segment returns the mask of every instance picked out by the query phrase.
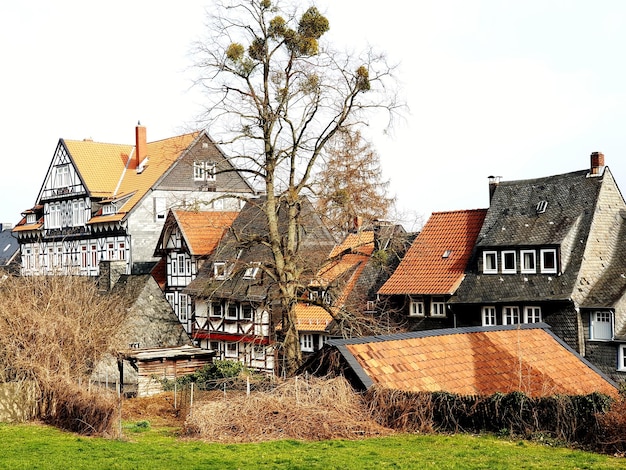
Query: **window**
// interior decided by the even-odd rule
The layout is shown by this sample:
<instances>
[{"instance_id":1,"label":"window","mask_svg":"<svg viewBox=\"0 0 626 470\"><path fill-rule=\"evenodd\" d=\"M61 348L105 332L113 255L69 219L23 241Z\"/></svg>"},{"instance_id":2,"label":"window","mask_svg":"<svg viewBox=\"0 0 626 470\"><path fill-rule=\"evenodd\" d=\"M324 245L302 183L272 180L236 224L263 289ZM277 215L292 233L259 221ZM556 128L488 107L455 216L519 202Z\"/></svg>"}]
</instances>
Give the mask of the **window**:
<instances>
[{"instance_id":1,"label":"window","mask_svg":"<svg viewBox=\"0 0 626 470\"><path fill-rule=\"evenodd\" d=\"M626 344L620 344L618 347L618 359L617 370L622 371L626 371Z\"/></svg>"},{"instance_id":2,"label":"window","mask_svg":"<svg viewBox=\"0 0 626 470\"><path fill-rule=\"evenodd\" d=\"M180 274L185 274L185 258L184 254L179 254L177 257L177 266L178 268L177 273Z\"/></svg>"},{"instance_id":3,"label":"window","mask_svg":"<svg viewBox=\"0 0 626 470\"><path fill-rule=\"evenodd\" d=\"M482 326L491 326L497 324L496 315L496 308L493 306L486 306L482 308Z\"/></svg>"},{"instance_id":4,"label":"window","mask_svg":"<svg viewBox=\"0 0 626 470\"><path fill-rule=\"evenodd\" d=\"M204 181L204 162L194 162L193 167L193 172L194 180L197 181Z\"/></svg>"},{"instance_id":5,"label":"window","mask_svg":"<svg viewBox=\"0 0 626 470\"><path fill-rule=\"evenodd\" d=\"M253 316L253 310L252 306L248 304L245 304L241 306L241 316L242 320L248 320L248 321L252 320Z\"/></svg>"},{"instance_id":6,"label":"window","mask_svg":"<svg viewBox=\"0 0 626 470\"><path fill-rule=\"evenodd\" d=\"M521 250L520 254L521 262L521 273L536 273L536 254L535 250Z\"/></svg>"},{"instance_id":7,"label":"window","mask_svg":"<svg viewBox=\"0 0 626 470\"><path fill-rule=\"evenodd\" d=\"M229 302L227 306L226 314L226 318L231 319L236 319L238 318L238 314L239 306L237 303L233 302Z\"/></svg>"},{"instance_id":8,"label":"window","mask_svg":"<svg viewBox=\"0 0 626 470\"><path fill-rule=\"evenodd\" d=\"M215 181L216 177L216 165L214 162L202 161L196 161L193 165L193 176L195 181Z\"/></svg>"},{"instance_id":9,"label":"window","mask_svg":"<svg viewBox=\"0 0 626 470\"><path fill-rule=\"evenodd\" d=\"M497 252L493 251L484 251L483 254L483 273L488 274L493 274L497 273Z\"/></svg>"},{"instance_id":10,"label":"window","mask_svg":"<svg viewBox=\"0 0 626 470\"><path fill-rule=\"evenodd\" d=\"M319 292L315 290L309 290L309 296L308 294L309 300L316 301L318 300L319 296Z\"/></svg>"},{"instance_id":11,"label":"window","mask_svg":"<svg viewBox=\"0 0 626 470\"><path fill-rule=\"evenodd\" d=\"M209 342L209 349L218 353L219 353L220 349L220 342L216 341L213 341Z\"/></svg>"},{"instance_id":12,"label":"window","mask_svg":"<svg viewBox=\"0 0 626 470\"><path fill-rule=\"evenodd\" d=\"M541 308L539 307L524 307L524 323L538 323L542 321Z\"/></svg>"},{"instance_id":13,"label":"window","mask_svg":"<svg viewBox=\"0 0 626 470\"><path fill-rule=\"evenodd\" d=\"M47 227L51 229L57 228L61 228L62 224L61 205L58 203L54 204L49 204L49 213L47 223Z\"/></svg>"},{"instance_id":14,"label":"window","mask_svg":"<svg viewBox=\"0 0 626 470\"><path fill-rule=\"evenodd\" d=\"M543 249L540 251L541 269L541 273L557 273L556 249Z\"/></svg>"},{"instance_id":15,"label":"window","mask_svg":"<svg viewBox=\"0 0 626 470\"><path fill-rule=\"evenodd\" d=\"M430 315L433 317L441 317L445 316L445 302L443 298L433 298L431 302L431 306Z\"/></svg>"},{"instance_id":16,"label":"window","mask_svg":"<svg viewBox=\"0 0 626 470\"><path fill-rule=\"evenodd\" d=\"M37 222L37 218L36 214L27 214L26 217L26 222L29 224L35 223Z\"/></svg>"},{"instance_id":17,"label":"window","mask_svg":"<svg viewBox=\"0 0 626 470\"><path fill-rule=\"evenodd\" d=\"M252 359L257 360L263 360L265 357L265 348L261 345L253 345L252 350Z\"/></svg>"},{"instance_id":18,"label":"window","mask_svg":"<svg viewBox=\"0 0 626 470\"><path fill-rule=\"evenodd\" d=\"M595 340L612 340L612 316L610 311L596 311L591 313L590 339Z\"/></svg>"},{"instance_id":19,"label":"window","mask_svg":"<svg viewBox=\"0 0 626 470\"><path fill-rule=\"evenodd\" d=\"M255 279L257 275L260 268L259 263L253 263L255 264L249 267L248 267L244 273L244 279Z\"/></svg>"},{"instance_id":20,"label":"window","mask_svg":"<svg viewBox=\"0 0 626 470\"><path fill-rule=\"evenodd\" d=\"M54 188L64 188L70 186L70 174L69 165L64 165L58 166L55 168L54 183Z\"/></svg>"},{"instance_id":21,"label":"window","mask_svg":"<svg viewBox=\"0 0 626 470\"><path fill-rule=\"evenodd\" d=\"M230 357L237 358L238 356L238 344L235 342L226 342L225 345L225 357Z\"/></svg>"},{"instance_id":22,"label":"window","mask_svg":"<svg viewBox=\"0 0 626 470\"><path fill-rule=\"evenodd\" d=\"M520 317L519 308L516 306L507 306L503 308L503 324L505 325L520 324Z\"/></svg>"},{"instance_id":23,"label":"window","mask_svg":"<svg viewBox=\"0 0 626 470\"><path fill-rule=\"evenodd\" d=\"M166 299L172 307L173 309L174 307L174 301L175 303L174 294L172 293L166 293Z\"/></svg>"},{"instance_id":24,"label":"window","mask_svg":"<svg viewBox=\"0 0 626 470\"><path fill-rule=\"evenodd\" d=\"M105 215L111 215L116 213L117 211L116 205L112 203L110 204L106 204L102 206L102 214Z\"/></svg>"},{"instance_id":25,"label":"window","mask_svg":"<svg viewBox=\"0 0 626 470\"><path fill-rule=\"evenodd\" d=\"M188 318L188 296L185 294L179 294L179 318L181 322L187 322Z\"/></svg>"},{"instance_id":26,"label":"window","mask_svg":"<svg viewBox=\"0 0 626 470\"><path fill-rule=\"evenodd\" d=\"M210 316L215 317L219 317L220 319L223 315L222 307L222 303L219 301L215 300L210 303Z\"/></svg>"},{"instance_id":27,"label":"window","mask_svg":"<svg viewBox=\"0 0 626 470\"><path fill-rule=\"evenodd\" d=\"M424 316L425 311L424 307L424 303L422 298L414 298L416 299L411 299L409 310L409 316Z\"/></svg>"},{"instance_id":28,"label":"window","mask_svg":"<svg viewBox=\"0 0 626 470\"><path fill-rule=\"evenodd\" d=\"M212 208L219 211L224 210L224 199L216 199L212 201Z\"/></svg>"},{"instance_id":29,"label":"window","mask_svg":"<svg viewBox=\"0 0 626 470\"><path fill-rule=\"evenodd\" d=\"M313 335L311 334L303 334L300 336L300 340L301 350L304 352L312 352L314 351L313 342Z\"/></svg>"},{"instance_id":30,"label":"window","mask_svg":"<svg viewBox=\"0 0 626 470\"><path fill-rule=\"evenodd\" d=\"M226 263L224 262L215 262L214 265L214 275L215 279L220 279L222 280L226 278Z\"/></svg>"},{"instance_id":31,"label":"window","mask_svg":"<svg viewBox=\"0 0 626 470\"><path fill-rule=\"evenodd\" d=\"M85 225L86 221L85 210L85 201L83 200L72 201L72 226L81 226Z\"/></svg>"},{"instance_id":32,"label":"window","mask_svg":"<svg viewBox=\"0 0 626 470\"><path fill-rule=\"evenodd\" d=\"M502 259L502 273L509 274L516 274L516 255L515 251L503 251L501 255Z\"/></svg>"},{"instance_id":33,"label":"window","mask_svg":"<svg viewBox=\"0 0 626 470\"><path fill-rule=\"evenodd\" d=\"M87 268L89 265L89 259L88 246L86 245L81 245L80 249L81 253L81 268Z\"/></svg>"}]
</instances>

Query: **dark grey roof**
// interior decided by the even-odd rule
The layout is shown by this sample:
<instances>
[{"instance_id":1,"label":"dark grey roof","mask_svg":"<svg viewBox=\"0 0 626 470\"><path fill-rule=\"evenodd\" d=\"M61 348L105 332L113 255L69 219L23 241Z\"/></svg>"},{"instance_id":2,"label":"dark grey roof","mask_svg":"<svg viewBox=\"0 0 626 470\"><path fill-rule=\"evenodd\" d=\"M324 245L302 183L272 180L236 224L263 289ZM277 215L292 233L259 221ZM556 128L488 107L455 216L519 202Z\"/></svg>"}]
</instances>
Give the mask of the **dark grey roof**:
<instances>
[{"instance_id":1,"label":"dark grey roof","mask_svg":"<svg viewBox=\"0 0 626 470\"><path fill-rule=\"evenodd\" d=\"M5 266L11 263L15 258L19 251L19 244L16 238L13 236L11 228L0 230L0 266Z\"/></svg>"},{"instance_id":2,"label":"dark grey roof","mask_svg":"<svg viewBox=\"0 0 626 470\"><path fill-rule=\"evenodd\" d=\"M254 280L244 278L245 269L253 263L260 263L272 270L273 256L267 244L269 238L267 221L263 208L267 198L261 197L247 202L225 235L209 261L203 266L195 280L188 285L187 291L193 294L216 298L228 298L260 302L266 299L269 291L275 285L267 274L261 268ZM314 210L308 199L302 199L299 222L301 227L300 239L299 262L305 268L301 281L306 284L308 276L313 276L334 245L335 241ZM213 262L226 262L231 268L232 274L225 280L217 280L213 278ZM286 233L286 220L285 205L279 209L279 225L281 233Z\"/></svg>"},{"instance_id":3,"label":"dark grey roof","mask_svg":"<svg viewBox=\"0 0 626 470\"><path fill-rule=\"evenodd\" d=\"M589 177L587 169L575 172L541 178L498 183L494 193L484 222L476 243L477 249L470 263L464 280L454 296L450 299L450 303L477 303L518 301L531 299L536 302L571 299L573 289L579 272L597 201L605 176ZM479 258L484 250L492 247L497 250L508 248L544 247L561 246L562 258L567 257L567 265L563 272L557 275L493 274L484 275L478 271Z\"/></svg>"}]
</instances>

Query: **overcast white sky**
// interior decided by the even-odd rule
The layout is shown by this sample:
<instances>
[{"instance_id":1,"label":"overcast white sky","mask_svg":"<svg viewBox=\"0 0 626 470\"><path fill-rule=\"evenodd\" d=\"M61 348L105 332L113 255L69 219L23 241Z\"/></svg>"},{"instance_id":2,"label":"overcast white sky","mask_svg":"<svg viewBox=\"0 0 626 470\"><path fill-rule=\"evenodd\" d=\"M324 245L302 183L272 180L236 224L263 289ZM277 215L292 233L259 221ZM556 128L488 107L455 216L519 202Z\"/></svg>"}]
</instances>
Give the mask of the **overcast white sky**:
<instances>
[{"instance_id":1,"label":"overcast white sky","mask_svg":"<svg viewBox=\"0 0 626 470\"><path fill-rule=\"evenodd\" d=\"M528 0L416 0L411 2L360 0L321 0L316 3L329 19L334 47L360 49L369 44L387 52L391 61L401 63L397 74L411 112L389 137L376 125L369 131L381 159L383 170L411 229L411 219L438 211L487 207L487 176L496 175L508 180L540 177L587 168L592 151L602 151L619 185L626 191L626 1ZM139 119L147 128L149 141L179 134L198 112L199 95L187 90L194 75L186 70L192 61L188 54L192 41L201 35L210 0L111 0L104 2L61 0L0 3L0 129L3 151L0 178L0 222L18 223L21 211L33 206L59 138L80 139L89 137L101 142L134 143L134 127Z\"/></svg>"}]
</instances>

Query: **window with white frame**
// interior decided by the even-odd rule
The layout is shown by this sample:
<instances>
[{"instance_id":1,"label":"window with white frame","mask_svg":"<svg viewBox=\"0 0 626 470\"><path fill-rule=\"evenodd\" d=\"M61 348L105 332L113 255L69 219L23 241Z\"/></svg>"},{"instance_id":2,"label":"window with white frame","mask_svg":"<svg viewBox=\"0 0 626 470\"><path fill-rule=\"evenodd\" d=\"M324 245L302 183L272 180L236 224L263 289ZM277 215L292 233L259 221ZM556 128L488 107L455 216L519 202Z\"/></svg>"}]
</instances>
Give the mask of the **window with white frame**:
<instances>
[{"instance_id":1,"label":"window with white frame","mask_svg":"<svg viewBox=\"0 0 626 470\"><path fill-rule=\"evenodd\" d=\"M498 272L497 253L496 251L484 251L483 254L483 273L488 274L494 274Z\"/></svg>"},{"instance_id":2,"label":"window with white frame","mask_svg":"<svg viewBox=\"0 0 626 470\"><path fill-rule=\"evenodd\" d=\"M55 167L54 182L54 188L64 188L70 186L70 172L69 165L65 164L60 166Z\"/></svg>"},{"instance_id":3,"label":"window with white frame","mask_svg":"<svg viewBox=\"0 0 626 470\"><path fill-rule=\"evenodd\" d=\"M540 252L540 268L542 273L557 273L557 256L556 249L541 249Z\"/></svg>"},{"instance_id":4,"label":"window with white frame","mask_svg":"<svg viewBox=\"0 0 626 470\"><path fill-rule=\"evenodd\" d=\"M537 306L525 306L524 309L524 323L537 323L542 322L541 308Z\"/></svg>"},{"instance_id":5,"label":"window with white frame","mask_svg":"<svg viewBox=\"0 0 626 470\"><path fill-rule=\"evenodd\" d=\"M507 251L502 251L501 255L502 263L502 273L507 274L516 274L516 252L511 250L505 250Z\"/></svg>"},{"instance_id":6,"label":"window with white frame","mask_svg":"<svg viewBox=\"0 0 626 470\"><path fill-rule=\"evenodd\" d=\"M595 340L611 340L613 336L612 319L611 311L595 311L591 313L590 339Z\"/></svg>"},{"instance_id":7,"label":"window with white frame","mask_svg":"<svg viewBox=\"0 0 626 470\"><path fill-rule=\"evenodd\" d=\"M503 324L505 325L520 324L520 316L519 307L515 306L505 306L502 310Z\"/></svg>"},{"instance_id":8,"label":"window with white frame","mask_svg":"<svg viewBox=\"0 0 626 470\"><path fill-rule=\"evenodd\" d=\"M57 228L61 228L62 224L61 206L60 203L53 203L49 205L49 209L47 221L47 227L51 229Z\"/></svg>"},{"instance_id":9,"label":"window with white frame","mask_svg":"<svg viewBox=\"0 0 626 470\"><path fill-rule=\"evenodd\" d=\"M255 279L258 273L260 268L260 264L258 263L253 263L252 265L246 268L243 278L246 279Z\"/></svg>"},{"instance_id":10,"label":"window with white frame","mask_svg":"<svg viewBox=\"0 0 626 470\"><path fill-rule=\"evenodd\" d=\"M179 294L179 318L181 322L186 322L188 319L188 296L185 294Z\"/></svg>"},{"instance_id":11,"label":"window with white frame","mask_svg":"<svg viewBox=\"0 0 626 470\"><path fill-rule=\"evenodd\" d=\"M235 302L228 302L227 307L226 314L226 318L231 319L238 319L239 305Z\"/></svg>"},{"instance_id":12,"label":"window with white frame","mask_svg":"<svg viewBox=\"0 0 626 470\"><path fill-rule=\"evenodd\" d=\"M241 319L244 320L251 321L253 317L253 309L252 305L248 304L244 304L242 305L241 306Z\"/></svg>"},{"instance_id":13,"label":"window with white frame","mask_svg":"<svg viewBox=\"0 0 626 470\"><path fill-rule=\"evenodd\" d=\"M252 359L255 360L261 360L265 359L265 350L264 346L255 344L252 348L251 355L252 353Z\"/></svg>"},{"instance_id":14,"label":"window with white frame","mask_svg":"<svg viewBox=\"0 0 626 470\"><path fill-rule=\"evenodd\" d=\"M521 272L524 273L536 273L536 250L521 250L520 252Z\"/></svg>"},{"instance_id":15,"label":"window with white frame","mask_svg":"<svg viewBox=\"0 0 626 470\"><path fill-rule=\"evenodd\" d=\"M209 344L209 349L218 353L220 352L220 342L218 341L210 341Z\"/></svg>"},{"instance_id":16,"label":"window with white frame","mask_svg":"<svg viewBox=\"0 0 626 470\"><path fill-rule=\"evenodd\" d=\"M423 299L421 297L417 298L411 298L411 300L409 308L409 316L424 316L425 311L424 307L424 303Z\"/></svg>"},{"instance_id":17,"label":"window with white frame","mask_svg":"<svg viewBox=\"0 0 626 470\"><path fill-rule=\"evenodd\" d=\"M195 181L215 181L216 177L216 165L214 162L206 161L195 161L193 165L193 173Z\"/></svg>"},{"instance_id":18,"label":"window with white frame","mask_svg":"<svg viewBox=\"0 0 626 470\"><path fill-rule=\"evenodd\" d=\"M205 177L204 176L204 162L202 161L195 161L193 164L193 176L195 181L204 181Z\"/></svg>"},{"instance_id":19,"label":"window with white frame","mask_svg":"<svg viewBox=\"0 0 626 470\"><path fill-rule=\"evenodd\" d=\"M85 225L86 221L85 206L85 201L81 199L82 200L76 200L72 202L72 226L76 227Z\"/></svg>"},{"instance_id":20,"label":"window with white frame","mask_svg":"<svg viewBox=\"0 0 626 470\"><path fill-rule=\"evenodd\" d=\"M314 351L313 340L313 335L311 334L301 334L300 336L300 340L301 350L304 352L312 352Z\"/></svg>"},{"instance_id":21,"label":"window with white frame","mask_svg":"<svg viewBox=\"0 0 626 470\"><path fill-rule=\"evenodd\" d=\"M173 309L175 305L175 298L174 293L173 293L169 292L171 293L166 293L166 299L172 307Z\"/></svg>"},{"instance_id":22,"label":"window with white frame","mask_svg":"<svg viewBox=\"0 0 626 470\"><path fill-rule=\"evenodd\" d=\"M177 267L178 269L177 274L185 274L185 256L184 254L181 254L177 255Z\"/></svg>"},{"instance_id":23,"label":"window with white frame","mask_svg":"<svg viewBox=\"0 0 626 470\"><path fill-rule=\"evenodd\" d=\"M229 357L234 358L238 357L238 343L234 342L226 342L225 345L225 357Z\"/></svg>"},{"instance_id":24,"label":"window with white frame","mask_svg":"<svg viewBox=\"0 0 626 470\"><path fill-rule=\"evenodd\" d=\"M214 270L213 269L215 279L222 280L226 278L226 263L224 262L215 262L213 266Z\"/></svg>"},{"instance_id":25,"label":"window with white frame","mask_svg":"<svg viewBox=\"0 0 626 470\"><path fill-rule=\"evenodd\" d=\"M497 324L496 311L495 306L483 306L482 309L482 326L492 326Z\"/></svg>"},{"instance_id":26,"label":"window with white frame","mask_svg":"<svg viewBox=\"0 0 626 470\"><path fill-rule=\"evenodd\" d=\"M26 221L28 224L32 224L37 222L37 218L36 214L32 213L30 213L26 215Z\"/></svg>"},{"instance_id":27,"label":"window with white frame","mask_svg":"<svg viewBox=\"0 0 626 470\"><path fill-rule=\"evenodd\" d=\"M102 214L105 215L111 215L116 213L117 211L116 205L114 203L110 203L102 206Z\"/></svg>"},{"instance_id":28,"label":"window with white frame","mask_svg":"<svg viewBox=\"0 0 626 470\"><path fill-rule=\"evenodd\" d=\"M430 315L433 317L442 317L446 315L445 308L445 300L439 297L435 297L431 300L431 304Z\"/></svg>"},{"instance_id":29,"label":"window with white frame","mask_svg":"<svg viewBox=\"0 0 626 470\"><path fill-rule=\"evenodd\" d=\"M622 371L626 371L626 344L621 344L619 345L618 346L618 359L617 370Z\"/></svg>"},{"instance_id":30,"label":"window with white frame","mask_svg":"<svg viewBox=\"0 0 626 470\"><path fill-rule=\"evenodd\" d=\"M210 316L212 317L216 317L220 318L224 316L223 315L222 302L218 300L215 300L210 302Z\"/></svg>"}]
</instances>

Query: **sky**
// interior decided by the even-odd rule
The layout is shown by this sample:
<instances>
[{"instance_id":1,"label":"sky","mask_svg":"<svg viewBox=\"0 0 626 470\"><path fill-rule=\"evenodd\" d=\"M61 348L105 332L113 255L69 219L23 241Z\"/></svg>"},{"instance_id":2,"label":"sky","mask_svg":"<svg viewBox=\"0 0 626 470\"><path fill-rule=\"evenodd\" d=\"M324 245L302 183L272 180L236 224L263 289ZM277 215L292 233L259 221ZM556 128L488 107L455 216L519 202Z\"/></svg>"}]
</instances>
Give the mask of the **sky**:
<instances>
[{"instance_id":1,"label":"sky","mask_svg":"<svg viewBox=\"0 0 626 470\"><path fill-rule=\"evenodd\" d=\"M335 48L358 51L370 46L387 54L389 61L395 63L400 94L407 104L407 111L390 132L384 129L381 119L373 118L366 133L379 155L384 176L390 180L390 193L397 198L398 217L409 231L418 228L433 212L488 207L488 175L499 176L504 180L534 178L589 168L590 153L600 150L623 192L626 188L626 63L623 50L626 43L626 2L619 0L523 0L415 0L410 2L361 0L321 0L314 3L329 18L330 28L327 38ZM74 140L90 138L100 142L132 144L137 121L146 126L149 142L186 132L200 110L202 96L190 86L194 77L190 47L203 33L211 0L111 0L104 2L72 0L35 0L0 3L0 133L3 147L0 176L0 222L17 224L21 212L34 205L59 138Z\"/></svg>"}]
</instances>

